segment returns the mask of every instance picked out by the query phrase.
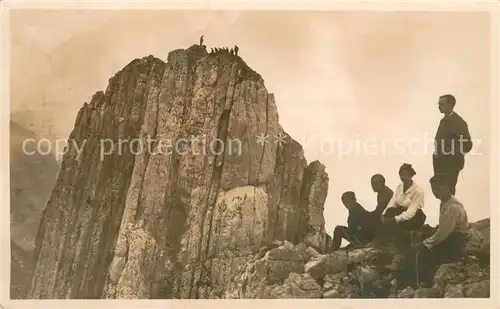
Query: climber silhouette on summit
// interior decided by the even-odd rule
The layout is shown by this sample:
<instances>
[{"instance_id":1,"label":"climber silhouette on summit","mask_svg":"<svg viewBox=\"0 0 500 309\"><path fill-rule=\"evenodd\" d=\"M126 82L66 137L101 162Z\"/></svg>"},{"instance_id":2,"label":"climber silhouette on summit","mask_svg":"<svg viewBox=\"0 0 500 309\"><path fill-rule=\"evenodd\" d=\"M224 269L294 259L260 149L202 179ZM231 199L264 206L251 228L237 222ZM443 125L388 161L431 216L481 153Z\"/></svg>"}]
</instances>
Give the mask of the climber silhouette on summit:
<instances>
[{"instance_id":1,"label":"climber silhouette on summit","mask_svg":"<svg viewBox=\"0 0 500 309\"><path fill-rule=\"evenodd\" d=\"M234 53L233 48L230 49L230 54L233 55Z\"/></svg>"},{"instance_id":2,"label":"climber silhouette on summit","mask_svg":"<svg viewBox=\"0 0 500 309\"><path fill-rule=\"evenodd\" d=\"M200 46L203 46L204 36L203 34L200 38Z\"/></svg>"},{"instance_id":3,"label":"climber silhouette on summit","mask_svg":"<svg viewBox=\"0 0 500 309\"><path fill-rule=\"evenodd\" d=\"M236 56L238 55L239 48L236 44L234 47L234 51Z\"/></svg>"}]
</instances>

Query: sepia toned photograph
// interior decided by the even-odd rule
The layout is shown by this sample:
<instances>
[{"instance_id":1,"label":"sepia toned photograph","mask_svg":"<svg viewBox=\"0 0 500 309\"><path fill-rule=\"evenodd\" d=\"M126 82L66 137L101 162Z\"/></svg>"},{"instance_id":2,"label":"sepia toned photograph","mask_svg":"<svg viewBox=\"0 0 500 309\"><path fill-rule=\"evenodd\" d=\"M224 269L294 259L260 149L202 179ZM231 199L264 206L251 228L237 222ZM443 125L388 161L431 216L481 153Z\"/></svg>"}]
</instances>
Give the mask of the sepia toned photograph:
<instances>
[{"instance_id":1,"label":"sepia toned photograph","mask_svg":"<svg viewBox=\"0 0 500 309\"><path fill-rule=\"evenodd\" d=\"M330 299L333 307L337 300L439 298L496 299L494 288L497 247L489 248L498 207L498 152L498 100L494 77L498 69L494 17L491 10L441 10L285 9L204 8L188 9L21 8L2 8L2 48L4 135L5 184L2 240L7 251L2 253L2 300L65 299L69 300L256 299Z\"/></svg>"}]
</instances>

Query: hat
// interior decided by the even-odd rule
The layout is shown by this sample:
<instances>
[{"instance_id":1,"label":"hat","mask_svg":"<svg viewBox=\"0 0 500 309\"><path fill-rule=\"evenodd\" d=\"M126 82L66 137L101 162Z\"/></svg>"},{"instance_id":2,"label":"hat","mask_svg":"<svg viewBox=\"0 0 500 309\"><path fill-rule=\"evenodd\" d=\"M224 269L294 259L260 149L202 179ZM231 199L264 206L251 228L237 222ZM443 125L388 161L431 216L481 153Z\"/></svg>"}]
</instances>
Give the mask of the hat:
<instances>
[{"instance_id":1,"label":"hat","mask_svg":"<svg viewBox=\"0 0 500 309\"><path fill-rule=\"evenodd\" d=\"M411 171L409 172L413 175L411 176L416 175L416 173L411 164L405 163L403 163L400 168L399 171L400 175L404 170Z\"/></svg>"}]
</instances>

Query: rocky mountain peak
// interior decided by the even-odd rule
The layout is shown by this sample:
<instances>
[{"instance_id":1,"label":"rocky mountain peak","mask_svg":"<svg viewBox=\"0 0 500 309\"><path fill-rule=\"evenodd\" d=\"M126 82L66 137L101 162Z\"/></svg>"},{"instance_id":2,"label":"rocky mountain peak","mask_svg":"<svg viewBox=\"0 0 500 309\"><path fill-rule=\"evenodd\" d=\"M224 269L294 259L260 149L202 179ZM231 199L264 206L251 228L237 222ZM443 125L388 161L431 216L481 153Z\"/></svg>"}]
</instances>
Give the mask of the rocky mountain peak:
<instances>
[{"instance_id":1,"label":"rocky mountain peak","mask_svg":"<svg viewBox=\"0 0 500 309\"><path fill-rule=\"evenodd\" d=\"M133 60L110 79L106 91L97 93L79 111L70 139L82 148L71 147L64 157L54 191L42 215L36 248L37 261L31 294L35 298L189 298L222 297L231 275L241 268L264 246L275 240L287 240L298 243L309 237L317 250L324 250L326 242L321 208L326 197L328 176L319 162L308 166L301 146L287 135L281 128L273 95L268 92L260 75L251 69L241 58L226 51L208 53L204 46L194 45L189 48L171 51L166 62L152 56ZM315 218L311 224L309 214Z\"/></svg>"}]
</instances>

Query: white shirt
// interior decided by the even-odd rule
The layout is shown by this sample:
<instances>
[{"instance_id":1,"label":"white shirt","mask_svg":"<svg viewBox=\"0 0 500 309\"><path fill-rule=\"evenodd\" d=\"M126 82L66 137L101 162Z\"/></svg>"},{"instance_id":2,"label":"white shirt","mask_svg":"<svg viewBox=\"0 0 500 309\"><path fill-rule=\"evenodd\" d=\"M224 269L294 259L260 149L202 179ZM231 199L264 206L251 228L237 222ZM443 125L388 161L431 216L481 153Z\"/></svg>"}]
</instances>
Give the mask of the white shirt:
<instances>
[{"instance_id":1,"label":"white shirt","mask_svg":"<svg viewBox=\"0 0 500 309\"><path fill-rule=\"evenodd\" d=\"M424 204L424 191L413 181L411 185L406 192L403 192L403 184L398 185L386 209L386 210L391 207L395 207L400 206L407 209L402 213L395 217L396 222L406 221L410 219L414 216L418 209L423 208Z\"/></svg>"}]
</instances>

